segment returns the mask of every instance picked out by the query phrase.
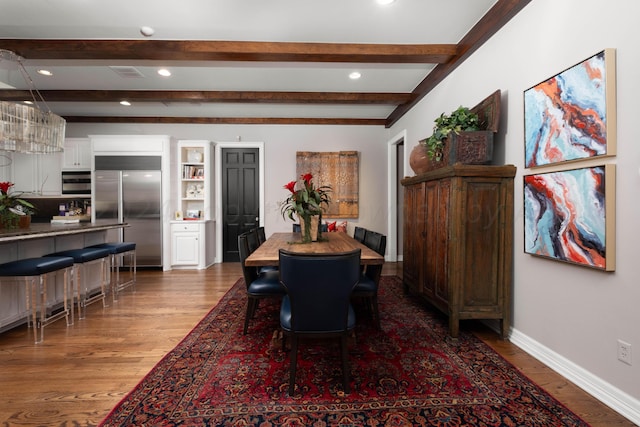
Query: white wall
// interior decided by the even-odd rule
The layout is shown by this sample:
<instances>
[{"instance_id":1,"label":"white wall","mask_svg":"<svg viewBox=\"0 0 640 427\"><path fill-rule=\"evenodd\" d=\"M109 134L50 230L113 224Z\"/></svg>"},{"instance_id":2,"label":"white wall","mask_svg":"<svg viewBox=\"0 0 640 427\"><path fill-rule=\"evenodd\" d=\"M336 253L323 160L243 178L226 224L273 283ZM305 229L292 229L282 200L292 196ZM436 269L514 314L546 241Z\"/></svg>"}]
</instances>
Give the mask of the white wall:
<instances>
[{"instance_id":1,"label":"white wall","mask_svg":"<svg viewBox=\"0 0 640 427\"><path fill-rule=\"evenodd\" d=\"M537 0L532 2L468 60L389 130L391 134L407 129L407 154L421 138L430 135L434 119L442 112L449 112L461 105L472 106L497 89L502 89L502 115L497 147L498 162L517 165L518 169L515 184L514 333L511 340L553 364L576 382L584 381L592 392L635 419L640 420L640 290L637 240L640 236L640 201L638 187L640 183L640 146L637 139L637 108L635 97L640 94L640 50L638 46L640 31L637 18L640 14L640 2L629 0L606 2L595 0ZM617 163L617 268L613 274L534 257L523 253L522 177L524 173L523 124L523 91L532 86L604 49L615 48L617 55L618 156L607 161ZM632 367L617 360L617 339L631 343L635 353Z\"/></svg>"},{"instance_id":2,"label":"white wall","mask_svg":"<svg viewBox=\"0 0 640 427\"><path fill-rule=\"evenodd\" d=\"M386 133L384 127L374 126L311 126L249 125L242 126L230 125L172 125L134 124L128 125L106 124L78 124L68 123L66 137L81 137L89 134L108 135L164 134L172 136L175 140L190 139L202 139L225 143L235 141L240 137L241 142L263 142L265 149L265 218L264 225L268 235L274 232L291 230L291 221L282 219L279 208L279 202L285 198L287 193L282 186L296 178L295 161L295 151L328 151L355 150L360 152L360 192L359 219L348 219L348 230L352 235L354 224L360 224L371 229L386 233L387 223L386 196L387 192Z\"/></svg>"}]
</instances>

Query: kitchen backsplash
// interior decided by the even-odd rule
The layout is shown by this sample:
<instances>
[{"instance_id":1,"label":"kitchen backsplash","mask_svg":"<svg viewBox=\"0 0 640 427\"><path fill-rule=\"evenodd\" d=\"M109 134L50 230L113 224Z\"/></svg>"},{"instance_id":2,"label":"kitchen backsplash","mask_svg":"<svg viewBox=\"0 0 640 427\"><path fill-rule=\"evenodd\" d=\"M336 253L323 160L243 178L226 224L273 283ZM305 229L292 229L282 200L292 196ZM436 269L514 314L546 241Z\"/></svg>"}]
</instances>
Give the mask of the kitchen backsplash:
<instances>
[{"instance_id":1,"label":"kitchen backsplash","mask_svg":"<svg viewBox=\"0 0 640 427\"><path fill-rule=\"evenodd\" d=\"M33 204L36 208L36 213L32 217L32 222L37 223L49 223L53 216L58 216L60 213L60 205L63 204L68 207L74 205L84 209L85 203L90 204L91 200L90 198L67 197L69 198L61 197L52 197L50 198L42 197L36 198L23 198Z\"/></svg>"}]
</instances>

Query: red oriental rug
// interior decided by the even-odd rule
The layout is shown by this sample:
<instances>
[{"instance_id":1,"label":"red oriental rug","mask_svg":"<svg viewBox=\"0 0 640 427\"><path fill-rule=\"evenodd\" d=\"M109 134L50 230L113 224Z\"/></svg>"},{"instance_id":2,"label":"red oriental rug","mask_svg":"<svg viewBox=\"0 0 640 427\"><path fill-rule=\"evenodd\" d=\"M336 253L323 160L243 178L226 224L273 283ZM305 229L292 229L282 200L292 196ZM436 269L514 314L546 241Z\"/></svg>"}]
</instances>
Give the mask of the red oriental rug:
<instances>
[{"instance_id":1,"label":"red oriental rug","mask_svg":"<svg viewBox=\"0 0 640 427\"><path fill-rule=\"evenodd\" d=\"M462 330L457 340L449 339L446 319L412 298L403 294L401 281L397 277L384 276L381 281L379 300L383 330L375 329L365 313L359 313L356 335L350 347L351 393L345 396L342 391L339 349L337 344L302 341L299 350L296 394L292 397L287 394L289 365L288 352L282 352L277 303L262 302L246 336L242 334L246 298L243 281L239 280L220 302L112 411L100 425L105 426L364 426L368 427L381 426L583 426L587 424L526 377L475 336Z\"/></svg>"}]
</instances>

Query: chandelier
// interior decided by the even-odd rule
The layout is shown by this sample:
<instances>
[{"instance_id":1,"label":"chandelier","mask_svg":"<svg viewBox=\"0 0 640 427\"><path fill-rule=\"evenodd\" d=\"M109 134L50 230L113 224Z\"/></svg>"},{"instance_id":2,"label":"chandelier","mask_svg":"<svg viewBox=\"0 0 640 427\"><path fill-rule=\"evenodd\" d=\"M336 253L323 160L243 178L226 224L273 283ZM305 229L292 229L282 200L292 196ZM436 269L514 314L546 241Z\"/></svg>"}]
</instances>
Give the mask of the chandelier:
<instances>
[{"instance_id":1,"label":"chandelier","mask_svg":"<svg viewBox=\"0 0 640 427\"><path fill-rule=\"evenodd\" d=\"M29 91L33 100L33 105L20 104L6 101L0 101L0 151L10 151L24 153L50 153L62 151L63 149L66 121L61 117L51 112L39 91L35 87L23 64L23 58L11 51L0 49L0 64L4 61L16 63L19 71L29 87ZM35 105L40 101L48 110L43 112Z\"/></svg>"}]
</instances>

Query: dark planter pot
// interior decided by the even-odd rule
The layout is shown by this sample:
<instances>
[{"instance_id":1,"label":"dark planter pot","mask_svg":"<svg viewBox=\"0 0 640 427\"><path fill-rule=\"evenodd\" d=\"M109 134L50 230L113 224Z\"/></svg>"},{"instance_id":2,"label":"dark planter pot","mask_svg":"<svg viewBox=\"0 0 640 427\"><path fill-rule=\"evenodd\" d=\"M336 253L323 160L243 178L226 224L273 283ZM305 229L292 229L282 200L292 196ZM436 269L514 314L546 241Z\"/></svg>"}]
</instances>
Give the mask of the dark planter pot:
<instances>
[{"instance_id":1,"label":"dark planter pot","mask_svg":"<svg viewBox=\"0 0 640 427\"><path fill-rule=\"evenodd\" d=\"M19 228L24 229L26 229L30 227L31 223L31 216L29 215L24 215L19 217L18 224Z\"/></svg>"}]
</instances>

